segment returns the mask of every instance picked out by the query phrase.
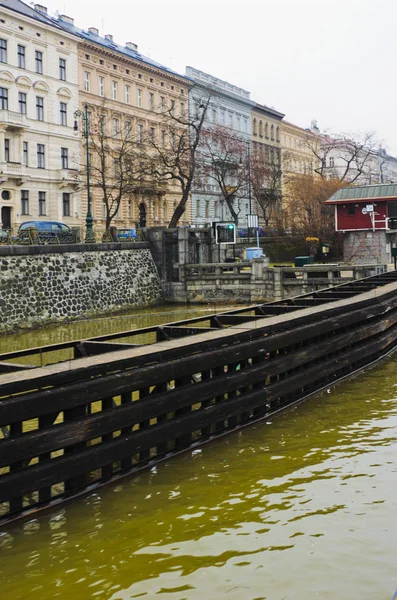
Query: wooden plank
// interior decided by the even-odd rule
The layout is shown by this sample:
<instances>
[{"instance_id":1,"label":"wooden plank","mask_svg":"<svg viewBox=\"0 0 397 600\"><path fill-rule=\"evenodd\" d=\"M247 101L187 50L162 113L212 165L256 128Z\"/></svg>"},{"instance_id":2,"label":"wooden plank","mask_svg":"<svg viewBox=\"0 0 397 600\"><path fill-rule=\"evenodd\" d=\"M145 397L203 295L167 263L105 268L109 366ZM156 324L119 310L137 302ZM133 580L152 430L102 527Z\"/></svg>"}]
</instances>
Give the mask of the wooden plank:
<instances>
[{"instance_id":1,"label":"wooden plank","mask_svg":"<svg viewBox=\"0 0 397 600\"><path fill-rule=\"evenodd\" d=\"M99 342L94 341L82 340L78 345L78 350L81 354L81 356L93 356L101 354L108 352L119 351L124 351L129 348L137 348L142 345L137 344L121 343Z\"/></svg>"}]
</instances>

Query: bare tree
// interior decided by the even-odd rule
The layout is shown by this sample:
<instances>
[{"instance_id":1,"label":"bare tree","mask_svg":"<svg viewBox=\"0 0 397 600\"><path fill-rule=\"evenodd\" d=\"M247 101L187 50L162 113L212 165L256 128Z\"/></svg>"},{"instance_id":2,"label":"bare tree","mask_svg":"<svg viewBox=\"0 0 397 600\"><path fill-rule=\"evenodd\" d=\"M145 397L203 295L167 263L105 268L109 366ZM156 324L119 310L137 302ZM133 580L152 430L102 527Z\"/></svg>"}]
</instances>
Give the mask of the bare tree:
<instances>
[{"instance_id":1,"label":"bare tree","mask_svg":"<svg viewBox=\"0 0 397 600\"><path fill-rule=\"evenodd\" d=\"M178 204L175 209L169 224L169 228L175 228L186 209L199 161L201 136L210 100L210 95L206 94L201 96L195 107L190 111L185 108L185 96L177 109L173 103L168 107L160 106L158 111L161 116L160 127L160 135L156 136L152 132L147 141L148 160L152 162L153 168L152 174L162 181L173 181L179 183L181 190L181 196Z\"/></svg>"},{"instance_id":2,"label":"bare tree","mask_svg":"<svg viewBox=\"0 0 397 600\"><path fill-rule=\"evenodd\" d=\"M107 231L119 211L122 200L127 197L131 197L138 188L146 174L151 170L143 149L143 140L140 134L133 133L131 119L110 114L106 109L105 104L100 107L90 107L89 130L89 143L90 161L89 168L92 191L99 189L105 209L105 226ZM86 169L85 165L82 170Z\"/></svg>"},{"instance_id":3,"label":"bare tree","mask_svg":"<svg viewBox=\"0 0 397 600\"><path fill-rule=\"evenodd\" d=\"M367 132L363 134L345 134L333 136L327 134L323 134L317 139L312 136L307 136L305 143L312 153L314 158L314 172L324 179L331 177L347 184L351 184L360 179L370 183L372 178L380 173L374 172L372 162L378 145L376 141L374 132Z\"/></svg>"},{"instance_id":4,"label":"bare tree","mask_svg":"<svg viewBox=\"0 0 397 600\"><path fill-rule=\"evenodd\" d=\"M261 215L265 222L265 226L268 227L273 218L280 212L282 195L281 193L282 173L281 158L279 148L260 147L260 149L255 149L251 156L250 163L250 172L251 184L253 195L263 215Z\"/></svg>"},{"instance_id":5,"label":"bare tree","mask_svg":"<svg viewBox=\"0 0 397 600\"><path fill-rule=\"evenodd\" d=\"M249 170L247 141L236 136L236 132L230 128L222 126L216 125L204 131L203 140L203 170L206 177L215 181L218 185L223 198L227 205L233 220L237 225L240 211L239 200L244 192L246 192L249 174ZM237 199L237 206L234 204Z\"/></svg>"}]
</instances>

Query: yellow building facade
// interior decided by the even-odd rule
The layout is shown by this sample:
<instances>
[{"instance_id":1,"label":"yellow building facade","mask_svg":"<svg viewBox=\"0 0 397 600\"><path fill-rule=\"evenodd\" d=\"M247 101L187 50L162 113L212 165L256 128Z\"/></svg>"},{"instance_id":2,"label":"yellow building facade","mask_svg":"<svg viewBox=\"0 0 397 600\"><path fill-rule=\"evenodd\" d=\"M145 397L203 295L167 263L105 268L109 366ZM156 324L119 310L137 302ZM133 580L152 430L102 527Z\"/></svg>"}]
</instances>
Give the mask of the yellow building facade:
<instances>
[{"instance_id":1,"label":"yellow building facade","mask_svg":"<svg viewBox=\"0 0 397 600\"><path fill-rule=\"evenodd\" d=\"M98 115L102 115L108 126L117 129L122 124L131 131L131 137L142 142L149 137L159 140L165 136L164 124L159 106L164 110L174 106L176 110L187 111L189 83L187 79L141 55L134 43L126 43L124 47L116 44L110 34L101 38L97 29L93 28L83 31L76 28L71 18L67 25L69 29L80 37L78 48L80 107L82 111L87 103L90 117L90 135L93 127L99 128ZM160 184L147 174L142 180L142 184L135 187L134 191L123 196L119 209L111 224L119 228L167 226L180 199L181 193L179 185L171 181ZM91 204L95 230L97 234L105 229L106 210L101 189L92 177L91 186ZM179 223L183 226L191 222L191 210L189 205ZM82 190L82 213L87 211L87 196L86 189ZM89 160L96 160L91 148ZM84 170L87 162L82 159ZM81 154L85 158L85 149ZM83 146L85 141L82 136Z\"/></svg>"}]
</instances>

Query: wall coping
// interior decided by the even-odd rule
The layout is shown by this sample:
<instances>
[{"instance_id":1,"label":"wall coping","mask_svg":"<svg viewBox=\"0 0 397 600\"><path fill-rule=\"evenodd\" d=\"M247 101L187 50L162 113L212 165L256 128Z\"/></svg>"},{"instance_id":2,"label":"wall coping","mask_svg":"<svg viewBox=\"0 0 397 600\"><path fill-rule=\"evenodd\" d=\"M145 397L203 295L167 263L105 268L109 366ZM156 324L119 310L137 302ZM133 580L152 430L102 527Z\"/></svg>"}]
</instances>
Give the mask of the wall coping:
<instances>
[{"instance_id":1,"label":"wall coping","mask_svg":"<svg viewBox=\"0 0 397 600\"><path fill-rule=\"evenodd\" d=\"M84 244L86 243L74 244L40 245L10 245L0 246L0 257L11 256L24 256L45 255L71 253L101 252L119 250L117 251L149 249L149 242L114 242L112 243L102 243Z\"/></svg>"}]
</instances>

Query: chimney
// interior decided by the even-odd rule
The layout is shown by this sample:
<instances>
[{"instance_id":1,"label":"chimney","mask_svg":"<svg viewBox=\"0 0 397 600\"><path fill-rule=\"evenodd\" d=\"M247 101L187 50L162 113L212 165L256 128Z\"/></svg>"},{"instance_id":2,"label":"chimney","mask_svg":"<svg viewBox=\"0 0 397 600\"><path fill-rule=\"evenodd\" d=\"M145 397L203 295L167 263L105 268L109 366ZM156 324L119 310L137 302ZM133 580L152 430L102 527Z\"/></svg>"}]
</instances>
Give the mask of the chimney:
<instances>
[{"instance_id":1,"label":"chimney","mask_svg":"<svg viewBox=\"0 0 397 600\"><path fill-rule=\"evenodd\" d=\"M113 41L113 35L109 34L106 34L105 37L105 39L110 40L108 41Z\"/></svg>"},{"instance_id":2,"label":"chimney","mask_svg":"<svg viewBox=\"0 0 397 600\"><path fill-rule=\"evenodd\" d=\"M34 7L35 10L42 13L47 14L47 7L44 6L39 4L35 4Z\"/></svg>"},{"instance_id":3,"label":"chimney","mask_svg":"<svg viewBox=\"0 0 397 600\"><path fill-rule=\"evenodd\" d=\"M91 27L87 29L90 34L98 36L99 34L99 30L97 28Z\"/></svg>"},{"instance_id":4,"label":"chimney","mask_svg":"<svg viewBox=\"0 0 397 600\"><path fill-rule=\"evenodd\" d=\"M126 42L125 47L128 49L136 51L138 50L138 48L137 44L130 42Z\"/></svg>"},{"instance_id":5,"label":"chimney","mask_svg":"<svg viewBox=\"0 0 397 600\"><path fill-rule=\"evenodd\" d=\"M74 19L68 16L64 15L59 15L58 20L68 23L73 25L74 23Z\"/></svg>"}]
</instances>

